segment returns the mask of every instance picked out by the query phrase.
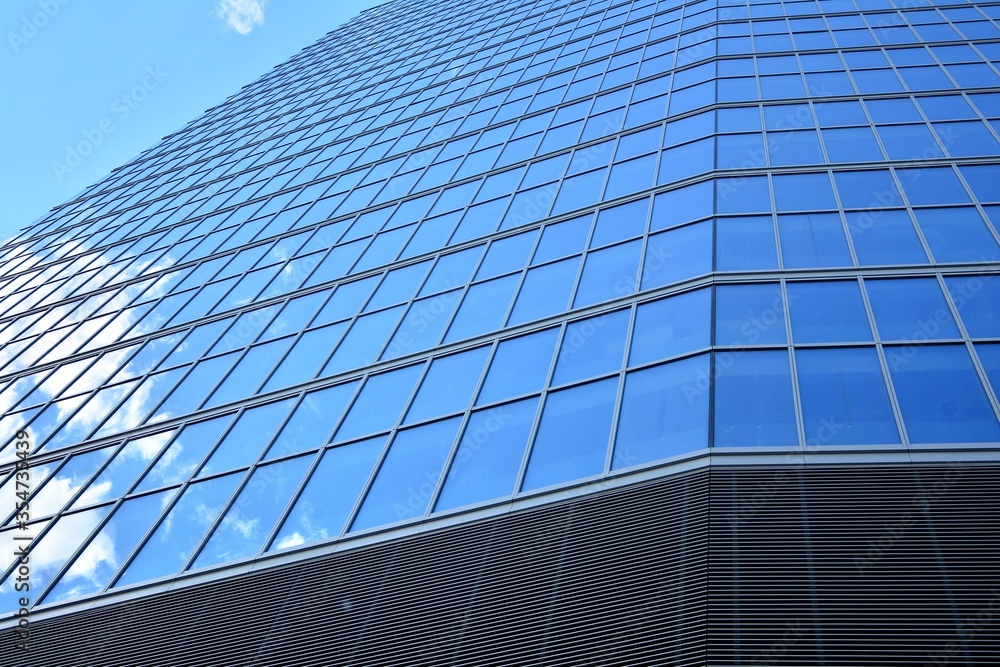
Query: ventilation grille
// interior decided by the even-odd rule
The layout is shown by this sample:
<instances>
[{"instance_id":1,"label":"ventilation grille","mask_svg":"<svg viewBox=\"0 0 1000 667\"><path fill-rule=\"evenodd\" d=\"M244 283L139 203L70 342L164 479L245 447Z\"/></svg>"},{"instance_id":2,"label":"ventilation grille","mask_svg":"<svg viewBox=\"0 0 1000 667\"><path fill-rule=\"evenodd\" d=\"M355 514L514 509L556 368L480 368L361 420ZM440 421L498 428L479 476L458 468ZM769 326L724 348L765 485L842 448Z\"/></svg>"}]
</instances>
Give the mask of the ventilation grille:
<instances>
[{"instance_id":1,"label":"ventilation grille","mask_svg":"<svg viewBox=\"0 0 1000 667\"><path fill-rule=\"evenodd\" d=\"M898 467L836 467L795 470L717 468L697 471L257 573L34 623L31 654L18 653L9 641L0 646L0 665L119 665L335 665L340 666L547 665L619 667L625 665L1000 665L1000 467L924 468Z\"/></svg>"}]
</instances>

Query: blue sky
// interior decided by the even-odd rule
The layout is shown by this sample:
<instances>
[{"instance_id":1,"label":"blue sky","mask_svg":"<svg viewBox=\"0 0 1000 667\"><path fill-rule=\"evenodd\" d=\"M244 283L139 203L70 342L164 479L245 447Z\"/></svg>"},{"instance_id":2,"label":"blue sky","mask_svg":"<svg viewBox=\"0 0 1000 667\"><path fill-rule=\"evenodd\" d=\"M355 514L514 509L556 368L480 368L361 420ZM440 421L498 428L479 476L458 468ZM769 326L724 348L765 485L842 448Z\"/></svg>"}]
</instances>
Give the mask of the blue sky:
<instances>
[{"instance_id":1,"label":"blue sky","mask_svg":"<svg viewBox=\"0 0 1000 667\"><path fill-rule=\"evenodd\" d=\"M173 131L368 7L381 4L381 0L145 0L138 2L126 0L5 0L0 3L0 88L4 93L4 104L0 105L0 124L4 129L0 155L0 242ZM74 152L81 143L94 148L85 157Z\"/></svg>"}]
</instances>

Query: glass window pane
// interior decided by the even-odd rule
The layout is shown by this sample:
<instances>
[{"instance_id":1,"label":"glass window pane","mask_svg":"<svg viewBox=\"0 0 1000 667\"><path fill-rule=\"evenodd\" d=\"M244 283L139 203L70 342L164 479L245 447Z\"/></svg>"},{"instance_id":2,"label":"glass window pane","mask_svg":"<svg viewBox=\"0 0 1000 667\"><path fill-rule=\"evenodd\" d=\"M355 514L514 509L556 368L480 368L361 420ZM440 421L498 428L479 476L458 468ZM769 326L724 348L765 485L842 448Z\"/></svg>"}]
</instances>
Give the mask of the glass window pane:
<instances>
[{"instance_id":1,"label":"glass window pane","mask_svg":"<svg viewBox=\"0 0 1000 667\"><path fill-rule=\"evenodd\" d=\"M641 241L637 240L600 250L590 252L586 257L583 272L574 302L575 308L584 306L633 293L636 273L638 269Z\"/></svg>"},{"instance_id":2,"label":"glass window pane","mask_svg":"<svg viewBox=\"0 0 1000 667\"><path fill-rule=\"evenodd\" d=\"M751 217L719 218L716 222L717 235L716 250L716 269L720 271L738 271L768 269L776 269L778 265L773 221L770 216L753 216Z\"/></svg>"},{"instance_id":3,"label":"glass window pane","mask_svg":"<svg viewBox=\"0 0 1000 667\"><path fill-rule=\"evenodd\" d=\"M433 494L462 419L457 417L398 432L351 527L352 532L423 515Z\"/></svg>"},{"instance_id":4,"label":"glass window pane","mask_svg":"<svg viewBox=\"0 0 1000 667\"><path fill-rule=\"evenodd\" d=\"M592 215L580 217L545 226L531 264L537 264L580 252L584 249L593 219Z\"/></svg>"},{"instance_id":5,"label":"glass window pane","mask_svg":"<svg viewBox=\"0 0 1000 667\"><path fill-rule=\"evenodd\" d=\"M603 246L640 235L645 230L647 213L649 208L649 199L643 199L633 202L601 210L598 214L593 234L589 244L591 248Z\"/></svg>"},{"instance_id":6,"label":"glass window pane","mask_svg":"<svg viewBox=\"0 0 1000 667\"><path fill-rule=\"evenodd\" d=\"M997 254L997 243L983 218L975 208L941 208L916 210L915 215L935 259L941 262L981 261L985 259L995 258Z\"/></svg>"},{"instance_id":7,"label":"glass window pane","mask_svg":"<svg viewBox=\"0 0 1000 667\"><path fill-rule=\"evenodd\" d=\"M553 328L503 341L499 345L476 403L479 405L541 390L547 378L555 345L559 332L559 328Z\"/></svg>"},{"instance_id":8,"label":"glass window pane","mask_svg":"<svg viewBox=\"0 0 1000 667\"><path fill-rule=\"evenodd\" d=\"M637 310L628 365L639 365L706 347L710 344L711 302L711 289L703 289L639 305Z\"/></svg>"},{"instance_id":9,"label":"glass window pane","mask_svg":"<svg viewBox=\"0 0 1000 667\"><path fill-rule=\"evenodd\" d=\"M871 341L872 335L857 281L827 281L823 282L790 282L787 286L793 336L796 343Z\"/></svg>"},{"instance_id":10,"label":"glass window pane","mask_svg":"<svg viewBox=\"0 0 1000 667\"><path fill-rule=\"evenodd\" d=\"M786 342L784 306L780 285L776 283L763 283L742 285L721 285L716 288L716 321L715 344L739 347L750 345L783 344Z\"/></svg>"},{"instance_id":11,"label":"glass window pane","mask_svg":"<svg viewBox=\"0 0 1000 667\"><path fill-rule=\"evenodd\" d=\"M355 321L321 372L320 376L332 375L372 363L378 356L390 334L398 322L404 307L400 306L362 316Z\"/></svg>"},{"instance_id":12,"label":"glass window pane","mask_svg":"<svg viewBox=\"0 0 1000 667\"><path fill-rule=\"evenodd\" d=\"M417 364L388 372L370 376L358 396L336 434L335 441L343 441L391 429L397 422L400 414L411 394L414 386L422 370L423 364Z\"/></svg>"},{"instance_id":13,"label":"glass window pane","mask_svg":"<svg viewBox=\"0 0 1000 667\"><path fill-rule=\"evenodd\" d=\"M349 324L342 322L305 332L281 361L263 387L263 392L286 387L313 379L317 374L320 366L340 339Z\"/></svg>"},{"instance_id":14,"label":"glass window pane","mask_svg":"<svg viewBox=\"0 0 1000 667\"><path fill-rule=\"evenodd\" d=\"M55 585L45 596L41 602L48 603L70 599L102 590L122 564L176 493L176 488L128 500L123 503Z\"/></svg>"},{"instance_id":15,"label":"glass window pane","mask_svg":"<svg viewBox=\"0 0 1000 667\"><path fill-rule=\"evenodd\" d=\"M178 435L137 487L135 491L140 492L166 485L184 482L195 472L207 454L213 447L232 420L233 414L228 414L214 419L188 424L183 427Z\"/></svg>"},{"instance_id":16,"label":"glass window pane","mask_svg":"<svg viewBox=\"0 0 1000 667\"><path fill-rule=\"evenodd\" d=\"M122 496L129 490L137 478L157 455L173 434L173 430L168 432L133 440L126 444L73 504L72 509Z\"/></svg>"},{"instance_id":17,"label":"glass window pane","mask_svg":"<svg viewBox=\"0 0 1000 667\"><path fill-rule=\"evenodd\" d=\"M216 519L244 476L244 472L239 472L190 485L116 583L115 587L127 585L164 576L171 576L181 571L192 553Z\"/></svg>"},{"instance_id":18,"label":"glass window pane","mask_svg":"<svg viewBox=\"0 0 1000 667\"><path fill-rule=\"evenodd\" d=\"M241 414L199 473L202 478L206 475L252 464L270 441L272 436L286 416L294 403L294 399L287 399L247 409Z\"/></svg>"},{"instance_id":19,"label":"glass window pane","mask_svg":"<svg viewBox=\"0 0 1000 667\"><path fill-rule=\"evenodd\" d=\"M782 215L778 217L779 234L784 266L788 268L800 268L838 266L851 266L852 262L840 218L838 214L813 214L809 215Z\"/></svg>"},{"instance_id":20,"label":"glass window pane","mask_svg":"<svg viewBox=\"0 0 1000 667\"><path fill-rule=\"evenodd\" d=\"M896 444L900 441L875 348L836 348L832 349L796 349L796 363L807 445Z\"/></svg>"},{"instance_id":21,"label":"glass window pane","mask_svg":"<svg viewBox=\"0 0 1000 667\"><path fill-rule=\"evenodd\" d=\"M306 543L329 539L339 536L381 453L386 440L384 436L332 448L324 452L322 459L283 525L270 550L284 549Z\"/></svg>"},{"instance_id":22,"label":"glass window pane","mask_svg":"<svg viewBox=\"0 0 1000 667\"><path fill-rule=\"evenodd\" d=\"M706 274L712 271L713 257L713 226L710 220L672 229L648 237L642 273L641 289L646 290ZM631 274L622 273L618 283L624 285Z\"/></svg>"},{"instance_id":23,"label":"glass window pane","mask_svg":"<svg viewBox=\"0 0 1000 667\"><path fill-rule=\"evenodd\" d=\"M72 456L57 472L46 479L41 472L33 466L30 473L30 482L37 486L39 490L30 500L30 514L32 518L45 516L59 512L84 485L113 452L116 447L106 447L98 450ZM9 494L2 496L16 501L20 498L14 493L26 491L24 486L18 488L11 488Z\"/></svg>"},{"instance_id":24,"label":"glass window pane","mask_svg":"<svg viewBox=\"0 0 1000 667\"><path fill-rule=\"evenodd\" d=\"M252 348L246 354L236 365L206 402L205 407L213 407L238 400L245 397L252 396L263 380L268 375L291 344L291 338L284 338L259 345Z\"/></svg>"},{"instance_id":25,"label":"glass window pane","mask_svg":"<svg viewBox=\"0 0 1000 667\"><path fill-rule=\"evenodd\" d=\"M522 489L526 491L599 474L604 468L618 382L617 377L604 380L549 394L544 405L540 426L533 445Z\"/></svg>"},{"instance_id":26,"label":"glass window pane","mask_svg":"<svg viewBox=\"0 0 1000 667\"><path fill-rule=\"evenodd\" d=\"M909 215L904 210L890 210L875 209L868 211L846 213L848 227L860 265L927 263L927 257L921 244Z\"/></svg>"},{"instance_id":27,"label":"glass window pane","mask_svg":"<svg viewBox=\"0 0 1000 667\"><path fill-rule=\"evenodd\" d=\"M454 412L463 411L469 406L473 393L478 385L483 369L491 347L485 346L457 354L434 359L407 413L404 423L411 423Z\"/></svg>"},{"instance_id":28,"label":"glass window pane","mask_svg":"<svg viewBox=\"0 0 1000 667\"><path fill-rule=\"evenodd\" d=\"M572 382L614 371L618 371L621 367L630 318L630 310L621 310L568 324L559 353L552 384L558 385Z\"/></svg>"},{"instance_id":29,"label":"glass window pane","mask_svg":"<svg viewBox=\"0 0 1000 667\"><path fill-rule=\"evenodd\" d=\"M915 341L946 338L959 338L960 334L937 281L932 278L913 278L909 279L868 280L865 284L881 340L896 340Z\"/></svg>"},{"instance_id":30,"label":"glass window pane","mask_svg":"<svg viewBox=\"0 0 1000 667\"><path fill-rule=\"evenodd\" d=\"M564 312L567 308L580 265L580 257L573 257L565 260L530 269L527 272L507 326L512 326L537 319Z\"/></svg>"},{"instance_id":31,"label":"glass window pane","mask_svg":"<svg viewBox=\"0 0 1000 667\"><path fill-rule=\"evenodd\" d=\"M515 289L520 279L520 274L515 274L471 286L467 291L465 297L445 338L446 343L474 336L498 329L502 324Z\"/></svg>"},{"instance_id":32,"label":"glass window pane","mask_svg":"<svg viewBox=\"0 0 1000 667\"><path fill-rule=\"evenodd\" d=\"M301 481L314 456L306 455L257 468L195 560L192 569L254 556L260 552L273 528Z\"/></svg>"},{"instance_id":33,"label":"glass window pane","mask_svg":"<svg viewBox=\"0 0 1000 667\"><path fill-rule=\"evenodd\" d=\"M383 360L396 358L431 347L439 340L445 327L451 319L452 313L462 294L460 288L414 301L411 305L406 315L381 356Z\"/></svg>"},{"instance_id":34,"label":"glass window pane","mask_svg":"<svg viewBox=\"0 0 1000 667\"><path fill-rule=\"evenodd\" d=\"M476 280L484 280L522 269L525 265L537 238L537 230L494 241L490 246L476 274ZM463 284L469 281L465 280Z\"/></svg>"},{"instance_id":35,"label":"glass window pane","mask_svg":"<svg viewBox=\"0 0 1000 667\"><path fill-rule=\"evenodd\" d=\"M946 285L970 336L976 338L1000 337L1000 281L990 276L957 276L946 278Z\"/></svg>"},{"instance_id":36,"label":"glass window pane","mask_svg":"<svg viewBox=\"0 0 1000 667\"><path fill-rule=\"evenodd\" d=\"M471 416L434 510L439 511L512 495L538 405L538 397L475 412Z\"/></svg>"},{"instance_id":37,"label":"glass window pane","mask_svg":"<svg viewBox=\"0 0 1000 667\"><path fill-rule=\"evenodd\" d=\"M708 447L709 401L708 381L709 375L709 354L695 357L665 364L629 373L626 379L612 465L614 469L624 468Z\"/></svg>"},{"instance_id":38,"label":"glass window pane","mask_svg":"<svg viewBox=\"0 0 1000 667\"><path fill-rule=\"evenodd\" d=\"M788 355L786 351L760 350L740 353L724 351L716 353L715 379L714 446L796 446L798 440Z\"/></svg>"},{"instance_id":39,"label":"glass window pane","mask_svg":"<svg viewBox=\"0 0 1000 667\"><path fill-rule=\"evenodd\" d=\"M995 442L1000 438L1000 426L964 345L932 345L913 348L886 348L886 354L907 433L913 443Z\"/></svg>"},{"instance_id":40,"label":"glass window pane","mask_svg":"<svg viewBox=\"0 0 1000 667\"><path fill-rule=\"evenodd\" d=\"M472 273L482 254L484 246L480 245L463 251L442 256L438 260L417 296L424 296L466 285L470 280Z\"/></svg>"},{"instance_id":41,"label":"glass window pane","mask_svg":"<svg viewBox=\"0 0 1000 667\"><path fill-rule=\"evenodd\" d=\"M355 381L307 393L284 426L264 457L270 459L323 446L329 441L332 431L355 392L359 383Z\"/></svg>"}]
</instances>

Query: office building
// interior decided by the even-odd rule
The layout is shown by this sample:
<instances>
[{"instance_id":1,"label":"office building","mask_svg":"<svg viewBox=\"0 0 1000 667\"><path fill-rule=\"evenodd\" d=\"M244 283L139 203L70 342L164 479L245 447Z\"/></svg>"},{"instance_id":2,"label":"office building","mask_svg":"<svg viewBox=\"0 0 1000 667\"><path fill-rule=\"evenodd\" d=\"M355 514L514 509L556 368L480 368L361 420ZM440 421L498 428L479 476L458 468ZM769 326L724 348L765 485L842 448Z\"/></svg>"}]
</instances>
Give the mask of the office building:
<instances>
[{"instance_id":1,"label":"office building","mask_svg":"<svg viewBox=\"0 0 1000 667\"><path fill-rule=\"evenodd\" d=\"M4 665L979 665L1000 664L1000 549L1000 3L892 0L635 0L396 0L359 15L56 209L0 248L1 497L9 514L0 530ZM28 517L15 516L19 463L30 471ZM14 646L19 624L30 629L30 653ZM33 539L27 565L14 554L27 535Z\"/></svg>"}]
</instances>

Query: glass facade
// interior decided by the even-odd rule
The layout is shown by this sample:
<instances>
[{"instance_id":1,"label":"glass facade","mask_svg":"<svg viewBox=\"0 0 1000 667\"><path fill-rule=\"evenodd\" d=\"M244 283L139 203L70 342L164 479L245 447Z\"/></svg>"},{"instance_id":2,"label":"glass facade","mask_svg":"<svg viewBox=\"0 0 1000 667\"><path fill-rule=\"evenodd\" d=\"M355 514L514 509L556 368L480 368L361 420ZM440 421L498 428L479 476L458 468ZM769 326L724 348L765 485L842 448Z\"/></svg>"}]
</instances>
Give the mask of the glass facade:
<instances>
[{"instance_id":1,"label":"glass facade","mask_svg":"<svg viewBox=\"0 0 1000 667\"><path fill-rule=\"evenodd\" d=\"M33 605L42 607L427 520L718 451L797 453L970 449L998 452L1000 420L1000 4L915 0L700 1L530 0L464 2L395 0L336 30L46 216L0 248L5 274L0 280L0 498L11 498L0 533L0 614L17 611L15 541L24 521L32 535ZM19 428L32 442L30 517L15 516Z\"/></svg>"}]
</instances>

